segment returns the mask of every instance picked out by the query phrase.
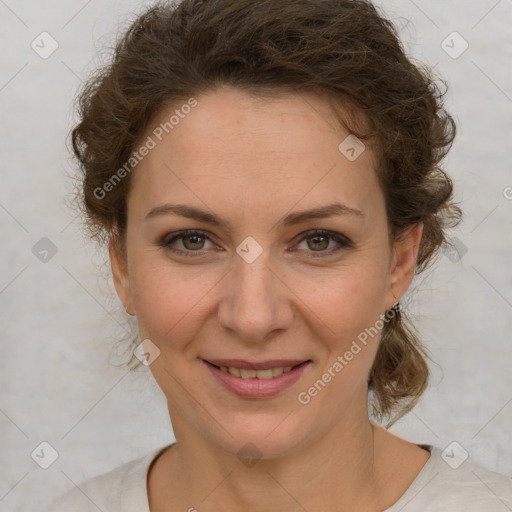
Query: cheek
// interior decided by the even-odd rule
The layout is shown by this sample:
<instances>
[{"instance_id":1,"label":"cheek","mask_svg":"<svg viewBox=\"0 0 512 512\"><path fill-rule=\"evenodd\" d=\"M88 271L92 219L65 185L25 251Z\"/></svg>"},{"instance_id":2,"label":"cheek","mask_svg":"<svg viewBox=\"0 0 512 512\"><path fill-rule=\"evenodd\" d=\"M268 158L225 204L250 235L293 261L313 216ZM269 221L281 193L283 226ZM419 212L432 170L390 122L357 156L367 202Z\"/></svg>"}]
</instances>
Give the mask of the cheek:
<instances>
[{"instance_id":1,"label":"cheek","mask_svg":"<svg viewBox=\"0 0 512 512\"><path fill-rule=\"evenodd\" d=\"M214 293L215 285L221 276L216 272L207 272L199 266L192 272L188 269L186 273L176 266L164 261L159 257L142 255L134 259L133 271L130 276L130 284L132 300L136 313L141 337L153 339L159 346L169 339L173 339L173 347L182 340L190 339L198 329L201 324L197 316L203 314L204 308L208 301L208 295Z\"/></svg>"},{"instance_id":2,"label":"cheek","mask_svg":"<svg viewBox=\"0 0 512 512\"><path fill-rule=\"evenodd\" d=\"M309 403L319 415L328 402L333 418L347 410L353 398L366 396L368 375L374 361L380 339L380 333L384 324L382 320L386 278L379 264L372 266L350 267L339 271L328 279L316 281L316 289L308 280L302 281L309 286L301 291L308 298L308 306L316 315L309 314L309 318L317 317L319 322L311 328L325 351L325 355L319 350L319 366L317 371L301 390L300 403ZM319 293L319 286L325 288L325 293Z\"/></svg>"},{"instance_id":3,"label":"cheek","mask_svg":"<svg viewBox=\"0 0 512 512\"><path fill-rule=\"evenodd\" d=\"M386 284L387 277L384 266L375 261L367 261L334 270L332 269L322 274L296 275L296 281L291 287L305 304L304 311L308 317L317 317L319 325L323 326L324 332L340 343L344 344L369 326L374 325L380 315L384 313L384 306L387 293Z\"/></svg>"}]
</instances>

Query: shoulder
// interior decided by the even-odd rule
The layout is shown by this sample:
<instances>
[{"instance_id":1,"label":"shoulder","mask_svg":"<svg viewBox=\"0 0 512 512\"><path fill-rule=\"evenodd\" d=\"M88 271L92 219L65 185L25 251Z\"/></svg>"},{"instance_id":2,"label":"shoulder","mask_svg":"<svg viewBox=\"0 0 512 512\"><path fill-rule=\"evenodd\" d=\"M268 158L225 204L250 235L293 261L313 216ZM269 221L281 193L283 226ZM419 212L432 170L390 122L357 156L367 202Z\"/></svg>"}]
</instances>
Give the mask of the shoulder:
<instances>
[{"instance_id":1,"label":"shoulder","mask_svg":"<svg viewBox=\"0 0 512 512\"><path fill-rule=\"evenodd\" d=\"M512 510L512 478L483 468L457 457L453 450L441 452L440 448L429 446L431 457L410 487L397 503L387 511L392 512L399 510L406 512L424 511L428 508L429 512L458 512L462 510L469 512L486 510L491 511L504 511Z\"/></svg>"},{"instance_id":2,"label":"shoulder","mask_svg":"<svg viewBox=\"0 0 512 512\"><path fill-rule=\"evenodd\" d=\"M143 512L149 512L146 481L148 469L151 463L165 448L159 448L142 457L130 461L110 471L89 479L79 484L55 501L48 512L95 512L102 510L113 512L128 512L132 511Z\"/></svg>"}]
</instances>

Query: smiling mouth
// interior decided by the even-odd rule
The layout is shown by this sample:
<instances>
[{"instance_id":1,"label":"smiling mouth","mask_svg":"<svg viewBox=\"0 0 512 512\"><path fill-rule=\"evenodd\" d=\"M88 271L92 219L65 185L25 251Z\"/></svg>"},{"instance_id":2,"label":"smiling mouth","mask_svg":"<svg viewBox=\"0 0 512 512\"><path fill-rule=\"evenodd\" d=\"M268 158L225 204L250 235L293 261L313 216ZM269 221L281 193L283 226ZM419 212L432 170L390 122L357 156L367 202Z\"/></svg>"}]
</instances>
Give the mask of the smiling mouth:
<instances>
[{"instance_id":1,"label":"smiling mouth","mask_svg":"<svg viewBox=\"0 0 512 512\"><path fill-rule=\"evenodd\" d=\"M267 368L261 369L239 368L241 367L231 366L217 365L205 360L206 363L230 375L244 379L253 379L268 380L290 372L296 368L312 361L310 360L304 361L297 364L285 366L270 366Z\"/></svg>"}]
</instances>

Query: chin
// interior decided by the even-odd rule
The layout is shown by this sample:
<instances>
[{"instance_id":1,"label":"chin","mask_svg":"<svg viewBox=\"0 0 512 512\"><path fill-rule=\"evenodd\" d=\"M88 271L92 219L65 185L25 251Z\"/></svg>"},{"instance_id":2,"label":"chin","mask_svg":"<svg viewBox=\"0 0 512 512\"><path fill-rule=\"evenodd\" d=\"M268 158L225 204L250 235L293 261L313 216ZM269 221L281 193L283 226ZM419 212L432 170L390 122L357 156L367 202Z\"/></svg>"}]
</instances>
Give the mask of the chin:
<instances>
[{"instance_id":1,"label":"chin","mask_svg":"<svg viewBox=\"0 0 512 512\"><path fill-rule=\"evenodd\" d=\"M244 457L257 460L269 460L279 458L299 450L308 434L307 429L303 421L300 425L296 418L293 422L290 417L286 419L286 414L272 415L268 414L261 418L248 418L245 413L238 418L234 418L225 424L226 431L219 430L213 438L210 432L210 439L224 450L236 456L244 463Z\"/></svg>"}]
</instances>

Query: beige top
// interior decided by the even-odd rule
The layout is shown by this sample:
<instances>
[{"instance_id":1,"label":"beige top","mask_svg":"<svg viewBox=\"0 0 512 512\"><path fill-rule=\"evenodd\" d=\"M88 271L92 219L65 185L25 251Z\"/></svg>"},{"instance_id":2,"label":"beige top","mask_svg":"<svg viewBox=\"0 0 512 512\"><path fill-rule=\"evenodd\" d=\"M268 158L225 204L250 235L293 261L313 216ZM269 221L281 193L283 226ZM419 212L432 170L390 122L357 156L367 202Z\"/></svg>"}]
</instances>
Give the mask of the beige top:
<instances>
[{"instance_id":1,"label":"beige top","mask_svg":"<svg viewBox=\"0 0 512 512\"><path fill-rule=\"evenodd\" d=\"M467 461L463 462L454 458L442 457L441 449L428 445L421 445L431 452L430 458L410 486L397 502L384 512L512 512L512 478L475 466ZM50 512L123 512L150 512L147 491L147 474L151 463L167 446L153 451L145 456L126 463L108 472L88 480L68 492L50 508Z\"/></svg>"}]
</instances>

